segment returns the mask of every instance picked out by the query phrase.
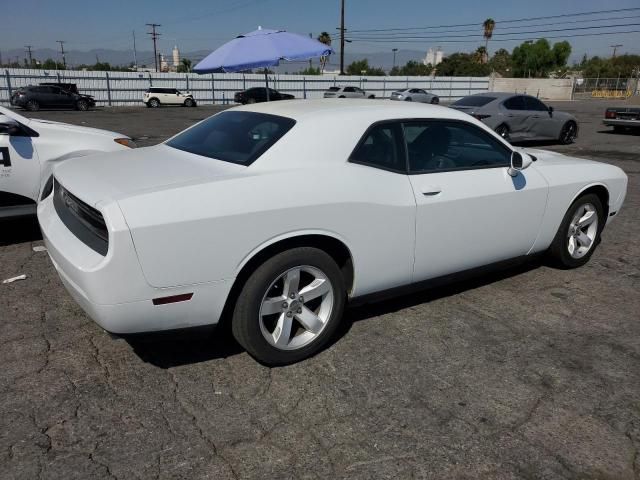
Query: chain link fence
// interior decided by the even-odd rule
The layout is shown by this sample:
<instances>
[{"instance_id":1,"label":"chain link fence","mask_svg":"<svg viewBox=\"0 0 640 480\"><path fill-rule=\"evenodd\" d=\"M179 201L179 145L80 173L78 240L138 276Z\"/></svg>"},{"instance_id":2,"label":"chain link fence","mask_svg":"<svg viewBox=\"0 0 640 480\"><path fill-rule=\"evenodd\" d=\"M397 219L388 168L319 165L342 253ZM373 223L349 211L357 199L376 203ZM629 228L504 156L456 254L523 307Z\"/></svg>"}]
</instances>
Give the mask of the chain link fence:
<instances>
[{"instance_id":1,"label":"chain link fence","mask_svg":"<svg viewBox=\"0 0 640 480\"><path fill-rule=\"evenodd\" d=\"M573 97L575 99L603 98L610 99L625 99L640 94L638 78L601 78L579 78L575 79Z\"/></svg>"},{"instance_id":2,"label":"chain link fence","mask_svg":"<svg viewBox=\"0 0 640 480\"><path fill-rule=\"evenodd\" d=\"M52 71L21 69L0 69L0 104L8 105L11 94L17 88L47 82L75 83L81 93L91 95L95 98L98 105L108 106L141 105L144 92L150 87L174 88L192 93L199 104L222 104L233 103L234 93L252 87L261 87L265 85L264 74L211 74L201 75L190 73L110 72L80 71ZM380 98L388 98L393 90L413 87L425 89L436 94L444 101L454 100L470 94L488 91L489 77L408 77L313 76L280 74L269 74L269 83L271 87L299 98L322 98L323 92L332 86L357 86Z\"/></svg>"}]
</instances>

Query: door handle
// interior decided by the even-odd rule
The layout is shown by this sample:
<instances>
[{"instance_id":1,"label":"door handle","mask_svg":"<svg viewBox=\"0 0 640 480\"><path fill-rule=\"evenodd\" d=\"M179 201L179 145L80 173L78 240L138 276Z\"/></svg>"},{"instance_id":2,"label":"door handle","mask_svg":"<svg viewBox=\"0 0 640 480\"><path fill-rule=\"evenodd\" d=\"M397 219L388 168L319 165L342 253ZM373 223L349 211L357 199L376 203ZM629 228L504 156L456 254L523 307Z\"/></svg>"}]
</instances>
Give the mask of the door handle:
<instances>
[{"instance_id":1,"label":"door handle","mask_svg":"<svg viewBox=\"0 0 640 480\"><path fill-rule=\"evenodd\" d=\"M440 194L442 190L438 187L427 187L422 190L422 194L425 196L436 196Z\"/></svg>"}]
</instances>

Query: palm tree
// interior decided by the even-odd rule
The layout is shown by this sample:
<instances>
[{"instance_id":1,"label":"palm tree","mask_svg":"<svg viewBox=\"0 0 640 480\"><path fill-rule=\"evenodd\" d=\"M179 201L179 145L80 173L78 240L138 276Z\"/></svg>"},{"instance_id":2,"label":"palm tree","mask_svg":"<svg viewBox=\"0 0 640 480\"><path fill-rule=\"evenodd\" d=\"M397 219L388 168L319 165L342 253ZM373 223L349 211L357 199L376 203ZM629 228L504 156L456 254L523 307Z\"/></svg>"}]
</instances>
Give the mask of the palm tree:
<instances>
[{"instance_id":1,"label":"palm tree","mask_svg":"<svg viewBox=\"0 0 640 480\"><path fill-rule=\"evenodd\" d=\"M329 33L325 31L323 31L317 38L318 41L328 46L331 46L332 39ZM328 58L328 56L323 56L320 58L321 72L323 72Z\"/></svg>"},{"instance_id":2,"label":"palm tree","mask_svg":"<svg viewBox=\"0 0 640 480\"><path fill-rule=\"evenodd\" d=\"M495 21L491 18L487 18L483 23L484 32L483 35L485 39L485 49L487 52L487 56L488 54L488 42L492 37L493 31L495 27Z\"/></svg>"},{"instance_id":3,"label":"palm tree","mask_svg":"<svg viewBox=\"0 0 640 480\"><path fill-rule=\"evenodd\" d=\"M479 46L474 54L474 58L477 62L482 64L487 63L488 59L488 53L485 47L484 46Z\"/></svg>"}]
</instances>

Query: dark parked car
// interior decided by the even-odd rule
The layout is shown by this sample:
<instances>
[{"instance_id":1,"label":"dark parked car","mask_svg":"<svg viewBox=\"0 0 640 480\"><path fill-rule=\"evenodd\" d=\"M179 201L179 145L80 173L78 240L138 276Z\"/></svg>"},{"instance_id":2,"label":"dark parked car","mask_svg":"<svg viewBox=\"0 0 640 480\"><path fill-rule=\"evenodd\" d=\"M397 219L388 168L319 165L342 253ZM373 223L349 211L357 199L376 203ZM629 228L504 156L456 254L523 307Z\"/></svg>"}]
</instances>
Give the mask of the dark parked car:
<instances>
[{"instance_id":1,"label":"dark parked car","mask_svg":"<svg viewBox=\"0 0 640 480\"><path fill-rule=\"evenodd\" d=\"M45 83L41 83L38 85L43 86L54 86L59 87L64 90L70 93L78 94L81 92L79 92L76 84L68 83L51 83L47 82Z\"/></svg>"},{"instance_id":2,"label":"dark parked car","mask_svg":"<svg viewBox=\"0 0 640 480\"><path fill-rule=\"evenodd\" d=\"M83 111L95 106L95 101L93 97L71 92L59 86L47 85L22 87L13 93L10 99L11 105L21 107L30 111L38 111L41 107L50 108L71 108Z\"/></svg>"},{"instance_id":3,"label":"dark parked car","mask_svg":"<svg viewBox=\"0 0 640 480\"><path fill-rule=\"evenodd\" d=\"M255 88L251 88L244 91L235 93L234 100L236 103L247 104L258 103L267 101L267 87L257 87ZM269 88L269 101L285 100L296 99L293 95L282 93L276 90Z\"/></svg>"}]
</instances>

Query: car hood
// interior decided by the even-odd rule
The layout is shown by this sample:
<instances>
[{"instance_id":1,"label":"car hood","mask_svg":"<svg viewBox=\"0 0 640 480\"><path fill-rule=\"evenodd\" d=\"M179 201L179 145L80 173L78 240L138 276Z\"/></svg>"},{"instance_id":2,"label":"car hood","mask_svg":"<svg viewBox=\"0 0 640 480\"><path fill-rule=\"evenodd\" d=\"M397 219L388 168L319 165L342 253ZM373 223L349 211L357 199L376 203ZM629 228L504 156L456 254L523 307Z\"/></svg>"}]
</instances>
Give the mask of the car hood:
<instances>
[{"instance_id":1,"label":"car hood","mask_svg":"<svg viewBox=\"0 0 640 480\"><path fill-rule=\"evenodd\" d=\"M114 200L116 201L142 193L170 188L180 185L207 182L219 177L227 177L246 174L247 167L213 159L181 151L162 144L156 146L87 156L80 159L70 159L57 166L54 172L56 180L76 196L88 204L95 206L104 201Z\"/></svg>"},{"instance_id":2,"label":"car hood","mask_svg":"<svg viewBox=\"0 0 640 480\"><path fill-rule=\"evenodd\" d=\"M529 154L535 156L537 165L567 165L588 164L599 163L592 160L583 159L574 157L570 157L560 153L541 149L533 149L525 148L524 151Z\"/></svg>"}]
</instances>

